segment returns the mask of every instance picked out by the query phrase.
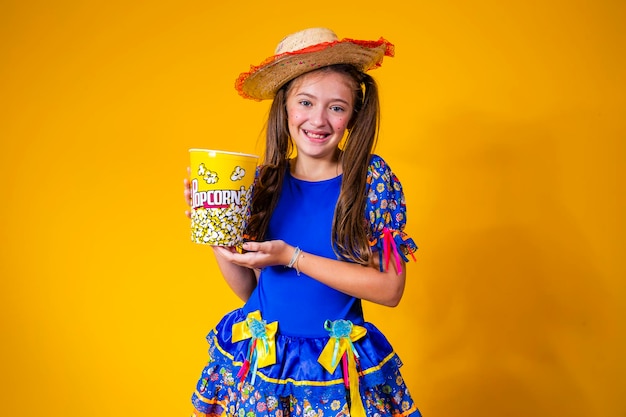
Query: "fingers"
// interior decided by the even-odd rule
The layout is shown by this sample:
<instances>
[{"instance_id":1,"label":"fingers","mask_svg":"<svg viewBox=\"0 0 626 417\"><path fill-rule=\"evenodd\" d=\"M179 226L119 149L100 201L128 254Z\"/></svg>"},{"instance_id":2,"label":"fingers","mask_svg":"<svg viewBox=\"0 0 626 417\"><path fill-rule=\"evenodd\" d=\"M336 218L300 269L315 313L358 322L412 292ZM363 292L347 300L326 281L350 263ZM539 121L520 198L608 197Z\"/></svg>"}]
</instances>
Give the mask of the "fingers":
<instances>
[{"instance_id":1,"label":"fingers","mask_svg":"<svg viewBox=\"0 0 626 417\"><path fill-rule=\"evenodd\" d=\"M261 250L261 243L259 242L253 242L247 241L249 242L244 242L242 246L243 250L244 250L248 252L256 252Z\"/></svg>"},{"instance_id":2,"label":"fingers","mask_svg":"<svg viewBox=\"0 0 626 417\"><path fill-rule=\"evenodd\" d=\"M221 255L224 255L229 256L227 255L238 253L236 247L215 246L214 246L211 246L214 251Z\"/></svg>"},{"instance_id":3,"label":"fingers","mask_svg":"<svg viewBox=\"0 0 626 417\"><path fill-rule=\"evenodd\" d=\"M226 261L236 265L252 269L254 266L254 259L250 258L253 254L244 255L246 254L240 254L235 247L211 246L216 257L222 258Z\"/></svg>"},{"instance_id":4,"label":"fingers","mask_svg":"<svg viewBox=\"0 0 626 417\"><path fill-rule=\"evenodd\" d=\"M230 262L233 262L232 256L232 252L230 252L227 248L219 246L211 246L211 250L212 249L215 256L218 257L225 259Z\"/></svg>"},{"instance_id":5,"label":"fingers","mask_svg":"<svg viewBox=\"0 0 626 417\"><path fill-rule=\"evenodd\" d=\"M183 180L184 186L184 196L186 201L188 205L191 205L191 189L190 182L188 178L186 178Z\"/></svg>"},{"instance_id":6,"label":"fingers","mask_svg":"<svg viewBox=\"0 0 626 417\"><path fill-rule=\"evenodd\" d=\"M187 205L191 207L191 187L190 183L189 178L184 178L183 182L184 186L184 197L187 204ZM185 210L185 213L186 217L191 218L191 211L189 210ZM190 167L187 167L187 171L189 177L190 175Z\"/></svg>"},{"instance_id":7,"label":"fingers","mask_svg":"<svg viewBox=\"0 0 626 417\"><path fill-rule=\"evenodd\" d=\"M242 246L245 253L254 253L258 255L258 259L262 259L265 264L261 266L274 265L286 265L291 258L294 248L281 240L270 240L272 241L252 242L245 242Z\"/></svg>"},{"instance_id":8,"label":"fingers","mask_svg":"<svg viewBox=\"0 0 626 417\"><path fill-rule=\"evenodd\" d=\"M220 246L211 246L211 247L216 255L224 256L227 252L226 251L225 253L226 249Z\"/></svg>"},{"instance_id":9,"label":"fingers","mask_svg":"<svg viewBox=\"0 0 626 417\"><path fill-rule=\"evenodd\" d=\"M277 241L253 242L244 242L243 247L244 253L239 253L235 247L230 247L212 246L215 254L220 257L232 263L252 269L260 269L268 266L277 265L286 265L290 260L285 258L292 255L290 251L287 256L285 250L289 250L289 246L282 241Z\"/></svg>"}]
</instances>

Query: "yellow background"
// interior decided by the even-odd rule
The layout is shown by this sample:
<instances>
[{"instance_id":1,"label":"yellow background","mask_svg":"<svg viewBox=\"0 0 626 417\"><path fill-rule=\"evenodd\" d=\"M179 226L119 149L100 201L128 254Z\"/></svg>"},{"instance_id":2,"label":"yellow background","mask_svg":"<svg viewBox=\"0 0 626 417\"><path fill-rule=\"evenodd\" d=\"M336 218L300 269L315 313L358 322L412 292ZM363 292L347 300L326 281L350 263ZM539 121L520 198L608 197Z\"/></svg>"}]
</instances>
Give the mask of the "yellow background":
<instances>
[{"instance_id":1,"label":"yellow background","mask_svg":"<svg viewBox=\"0 0 626 417\"><path fill-rule=\"evenodd\" d=\"M409 232L420 246L418 262L410 265L405 299L395 310L367 304L367 316L384 330L405 362L404 375L425 417L490 416L588 416L621 417L626 416L626 298L624 249L625 65L624 1L374 1L310 2L241 0L237 1L60 1L6 0L0 3L0 218L1 416L188 416L189 398L206 356L205 334L225 312L239 305L222 282L208 249L190 242L182 190L190 147L210 147L257 153L267 104L240 99L232 88L237 75L270 54L282 35L310 26L330 26L342 37L373 39L383 36L397 45L396 56L374 72L382 90L383 122L378 149L403 182L409 206Z\"/></svg>"}]
</instances>

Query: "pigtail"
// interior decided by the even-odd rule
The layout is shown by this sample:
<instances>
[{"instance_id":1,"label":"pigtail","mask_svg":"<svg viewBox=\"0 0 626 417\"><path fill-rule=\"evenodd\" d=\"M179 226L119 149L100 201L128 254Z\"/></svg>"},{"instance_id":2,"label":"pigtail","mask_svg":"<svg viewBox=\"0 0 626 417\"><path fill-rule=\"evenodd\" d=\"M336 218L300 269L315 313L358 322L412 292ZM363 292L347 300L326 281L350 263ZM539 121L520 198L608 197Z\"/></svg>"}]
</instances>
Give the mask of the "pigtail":
<instances>
[{"instance_id":1,"label":"pigtail","mask_svg":"<svg viewBox=\"0 0 626 417\"><path fill-rule=\"evenodd\" d=\"M266 147L263 161L259 169L259 173L256 181L251 203L251 214L246 231L246 235L249 239L260 241L265 240L272 212L276 206L279 197L288 163L288 158L293 149L288 130L286 108L286 94L287 88L281 88L277 93L271 107L266 128Z\"/></svg>"},{"instance_id":2,"label":"pigtail","mask_svg":"<svg viewBox=\"0 0 626 417\"><path fill-rule=\"evenodd\" d=\"M361 264L368 264L371 257L371 249L369 245L369 228L364 217L367 195L367 177L370 158L378 137L380 114L380 107L376 82L372 77L364 73L359 73L358 79L359 83L355 101L355 111L346 142L342 154L343 181L335 212L333 223L332 236L336 253L342 258Z\"/></svg>"}]
</instances>

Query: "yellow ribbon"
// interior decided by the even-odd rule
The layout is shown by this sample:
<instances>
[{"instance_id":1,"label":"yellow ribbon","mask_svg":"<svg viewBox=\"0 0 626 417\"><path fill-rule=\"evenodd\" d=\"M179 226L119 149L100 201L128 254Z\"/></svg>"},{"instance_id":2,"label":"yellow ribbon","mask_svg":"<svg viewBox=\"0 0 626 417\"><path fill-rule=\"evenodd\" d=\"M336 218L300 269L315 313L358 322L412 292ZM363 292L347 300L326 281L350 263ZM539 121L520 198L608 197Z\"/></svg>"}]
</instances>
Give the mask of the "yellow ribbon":
<instances>
[{"instance_id":1,"label":"yellow ribbon","mask_svg":"<svg viewBox=\"0 0 626 417\"><path fill-rule=\"evenodd\" d=\"M349 337L339 337L331 336L318 358L318 362L330 373L334 373L336 368L345 353L348 359L348 374L351 404L350 413L351 417L366 417L365 409L361 397L359 387L359 377L356 362L355 355L352 351L352 342L356 341L365 336L367 331L364 327L353 324Z\"/></svg>"},{"instance_id":2,"label":"yellow ribbon","mask_svg":"<svg viewBox=\"0 0 626 417\"><path fill-rule=\"evenodd\" d=\"M248 314L245 321L234 324L232 328L232 338L233 342L238 342L247 339L256 339L255 347L257 360L257 367L260 368L271 365L276 364L276 357L275 336L278 326L278 322L274 322L267 324L262 320L260 312L258 310Z\"/></svg>"}]
</instances>

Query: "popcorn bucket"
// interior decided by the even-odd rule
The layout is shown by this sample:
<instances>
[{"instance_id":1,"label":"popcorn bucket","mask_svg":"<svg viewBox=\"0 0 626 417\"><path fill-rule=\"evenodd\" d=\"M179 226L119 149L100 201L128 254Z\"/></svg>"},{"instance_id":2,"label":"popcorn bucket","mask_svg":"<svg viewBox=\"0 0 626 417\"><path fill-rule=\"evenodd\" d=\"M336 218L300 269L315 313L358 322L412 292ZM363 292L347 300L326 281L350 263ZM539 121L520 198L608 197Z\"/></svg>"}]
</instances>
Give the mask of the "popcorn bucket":
<instances>
[{"instance_id":1,"label":"popcorn bucket","mask_svg":"<svg viewBox=\"0 0 626 417\"><path fill-rule=\"evenodd\" d=\"M202 149L190 149L191 187L191 240L196 243L217 246L240 246L243 242L243 233L247 223L253 181L258 160L258 156L239 153Z\"/></svg>"}]
</instances>

